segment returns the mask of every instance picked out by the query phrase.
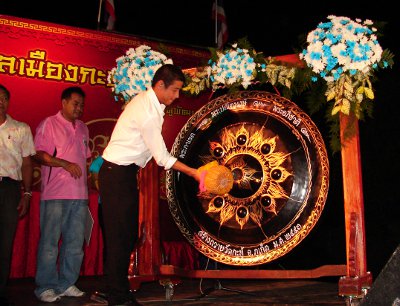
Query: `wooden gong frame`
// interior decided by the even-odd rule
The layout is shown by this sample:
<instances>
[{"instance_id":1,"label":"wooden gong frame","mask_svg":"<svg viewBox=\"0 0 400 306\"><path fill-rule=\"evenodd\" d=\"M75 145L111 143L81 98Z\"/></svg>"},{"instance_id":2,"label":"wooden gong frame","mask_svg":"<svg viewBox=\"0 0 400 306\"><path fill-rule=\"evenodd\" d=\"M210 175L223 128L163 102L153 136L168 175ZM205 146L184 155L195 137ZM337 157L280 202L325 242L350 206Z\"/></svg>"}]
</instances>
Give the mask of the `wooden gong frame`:
<instances>
[{"instance_id":1,"label":"wooden gong frame","mask_svg":"<svg viewBox=\"0 0 400 306\"><path fill-rule=\"evenodd\" d=\"M367 271L364 214L364 204L362 186L361 158L358 122L355 117L340 114L340 134L342 143L347 143L341 149L343 182L346 246L346 264L340 265L324 265L314 269L304 270L257 270L253 269L239 270L188 270L175 266L162 264L159 222L159 166L152 160L140 173L139 228L139 241L132 255L128 274L131 289L135 291L139 289L142 282L158 281L176 284L180 282L182 278L237 279L310 279L328 276L340 276L338 294L345 297L363 297L372 284L372 274ZM350 139L344 139L344 130L348 123L354 124L356 134Z\"/></svg>"}]
</instances>

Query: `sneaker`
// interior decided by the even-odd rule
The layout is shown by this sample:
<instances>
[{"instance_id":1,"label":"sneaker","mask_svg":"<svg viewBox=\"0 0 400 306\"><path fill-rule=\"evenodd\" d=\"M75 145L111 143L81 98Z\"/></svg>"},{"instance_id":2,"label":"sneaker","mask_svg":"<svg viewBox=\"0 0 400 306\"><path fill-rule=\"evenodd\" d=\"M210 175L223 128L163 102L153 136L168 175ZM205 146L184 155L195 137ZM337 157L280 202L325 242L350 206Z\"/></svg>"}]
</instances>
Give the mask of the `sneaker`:
<instances>
[{"instance_id":1,"label":"sneaker","mask_svg":"<svg viewBox=\"0 0 400 306\"><path fill-rule=\"evenodd\" d=\"M73 285L68 288L62 293L59 295L60 297L64 296L69 297L81 297L85 295L85 292L84 292L80 290L74 285Z\"/></svg>"},{"instance_id":2,"label":"sneaker","mask_svg":"<svg viewBox=\"0 0 400 306\"><path fill-rule=\"evenodd\" d=\"M49 302L49 303L58 301L60 300L60 296L56 294L54 290L53 289L49 289L44 291L39 295L38 299L43 302Z\"/></svg>"}]
</instances>

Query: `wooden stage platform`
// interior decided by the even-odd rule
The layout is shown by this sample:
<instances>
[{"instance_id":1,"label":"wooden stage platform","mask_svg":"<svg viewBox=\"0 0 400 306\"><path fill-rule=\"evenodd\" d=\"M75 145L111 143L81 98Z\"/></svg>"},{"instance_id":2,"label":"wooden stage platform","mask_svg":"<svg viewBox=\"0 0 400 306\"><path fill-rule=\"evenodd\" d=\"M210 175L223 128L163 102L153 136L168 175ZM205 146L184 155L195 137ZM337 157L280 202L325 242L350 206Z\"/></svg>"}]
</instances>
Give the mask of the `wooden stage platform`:
<instances>
[{"instance_id":1,"label":"wooden stage platform","mask_svg":"<svg viewBox=\"0 0 400 306\"><path fill-rule=\"evenodd\" d=\"M212 279L184 279L172 288L165 288L159 281L143 283L140 288L135 294L138 301L144 305L150 306L167 305L241 305L292 305L346 305L346 300L338 295L338 277L333 277L310 280L298 280L294 279L288 280L224 279L220 280ZM10 299L18 306L43 306L47 305L72 306L90 306L99 305L90 299L91 294L96 291L101 291L103 287L103 280L101 276L84 276L79 279L77 286L87 293L85 297L79 298L63 297L59 303L42 303L37 300L33 292L35 286L33 278L15 279L10 280L9 287Z\"/></svg>"}]
</instances>

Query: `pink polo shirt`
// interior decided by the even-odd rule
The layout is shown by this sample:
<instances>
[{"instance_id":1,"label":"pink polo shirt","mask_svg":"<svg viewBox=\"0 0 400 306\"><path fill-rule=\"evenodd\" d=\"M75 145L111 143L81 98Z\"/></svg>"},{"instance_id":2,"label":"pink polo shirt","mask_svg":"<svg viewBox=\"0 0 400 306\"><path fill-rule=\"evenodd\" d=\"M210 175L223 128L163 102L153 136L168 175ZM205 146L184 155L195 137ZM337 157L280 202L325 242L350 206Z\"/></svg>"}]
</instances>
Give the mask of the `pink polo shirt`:
<instances>
[{"instance_id":1,"label":"pink polo shirt","mask_svg":"<svg viewBox=\"0 0 400 306\"><path fill-rule=\"evenodd\" d=\"M37 128L34 141L36 151L44 151L53 156L56 148L56 157L78 164L81 168L83 173L81 177L77 179L73 178L69 173L61 167L51 167L42 165L41 170L41 200L62 199L88 199L87 176L87 166L86 159L92 156L89 147L89 132L87 126L80 120L75 120L75 126L64 118L60 112L55 115L48 117L40 123Z\"/></svg>"}]
</instances>

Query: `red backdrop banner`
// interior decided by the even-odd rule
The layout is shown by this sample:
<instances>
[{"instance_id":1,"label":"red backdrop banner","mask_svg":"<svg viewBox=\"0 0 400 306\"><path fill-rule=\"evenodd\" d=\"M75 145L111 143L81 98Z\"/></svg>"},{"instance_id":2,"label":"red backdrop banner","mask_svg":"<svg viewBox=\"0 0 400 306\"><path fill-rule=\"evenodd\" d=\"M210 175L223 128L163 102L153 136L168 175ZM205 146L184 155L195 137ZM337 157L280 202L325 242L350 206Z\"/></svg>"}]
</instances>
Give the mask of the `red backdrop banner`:
<instances>
[{"instance_id":1,"label":"red backdrop banner","mask_svg":"<svg viewBox=\"0 0 400 306\"><path fill-rule=\"evenodd\" d=\"M111 88L107 83L108 72L114 67L116 58L122 56L130 48L135 48L141 45L147 45L156 50L163 52L183 69L199 66L205 62L209 55L208 51L169 43L162 43L142 38L100 31L89 30L8 16L0 15L0 83L7 87L11 93L9 113L13 118L30 124L33 135L39 122L48 116L56 113L61 107L61 91L68 86L81 86L86 94L84 115L82 119L89 127L91 141L92 159L100 154L107 143L115 123L121 111L121 104L114 101ZM29 215L19 222L16 235L11 272L11 277L31 277L35 275L37 243L39 236L40 167L36 164L34 174L34 194ZM208 95L203 95L197 98L189 98L182 95L178 101L166 111L163 133L168 147L170 149L179 131L193 113L207 101ZM81 273L87 275L102 274L102 260L101 255L102 243L97 221L97 194L91 189L90 206L95 222L90 244L85 247L85 257ZM167 231L171 235L166 239L172 241L183 240L176 229L170 229L175 226L166 208L161 219L166 223L159 225L168 227ZM160 171L160 180L163 181L163 171ZM161 196L164 191L161 184Z\"/></svg>"}]
</instances>

